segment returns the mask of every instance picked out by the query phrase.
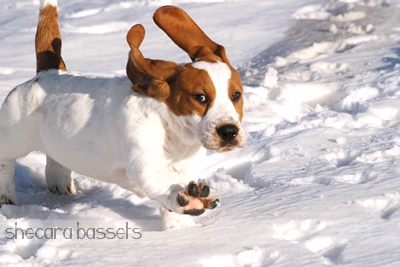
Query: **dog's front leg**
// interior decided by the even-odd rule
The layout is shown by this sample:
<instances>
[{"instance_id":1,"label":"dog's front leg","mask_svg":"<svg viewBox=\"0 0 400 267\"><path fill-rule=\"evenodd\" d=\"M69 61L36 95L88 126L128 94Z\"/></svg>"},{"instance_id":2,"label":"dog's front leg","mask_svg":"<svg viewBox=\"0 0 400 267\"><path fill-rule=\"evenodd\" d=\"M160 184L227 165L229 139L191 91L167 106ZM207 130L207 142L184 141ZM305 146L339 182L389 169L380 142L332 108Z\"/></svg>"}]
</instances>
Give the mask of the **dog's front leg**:
<instances>
[{"instance_id":1,"label":"dog's front leg","mask_svg":"<svg viewBox=\"0 0 400 267\"><path fill-rule=\"evenodd\" d=\"M218 201L218 197L214 196L209 196L209 187L204 183L200 183L198 184L193 181L189 183L189 184L184 191L180 191L177 196L177 202L184 210L183 214L179 214L160 206L160 211L162 219L162 224L163 230L174 228L181 228L194 226L196 225L192 218L194 214L195 215L200 215L204 212L206 208L212 209L216 207Z\"/></svg>"},{"instance_id":2,"label":"dog's front leg","mask_svg":"<svg viewBox=\"0 0 400 267\"><path fill-rule=\"evenodd\" d=\"M151 199L157 202L160 206L161 215L163 220L163 229L177 228L194 225L194 223L190 217L203 214L206 209L214 209L217 205L218 197L210 195L210 187L205 183L197 183L193 181L188 184L188 180L185 174L175 169L170 163L171 160L167 158L162 144L158 144L156 139L150 140L147 138L140 138L141 142L131 146L125 150L126 166L127 174L130 180L137 186Z\"/></svg>"},{"instance_id":3,"label":"dog's front leg","mask_svg":"<svg viewBox=\"0 0 400 267\"><path fill-rule=\"evenodd\" d=\"M169 127L170 122L165 122L158 112L145 112L137 107L142 107L145 105L140 106L131 99L132 103L128 102L123 111L120 117L120 146L122 150L123 160L127 175L131 182L133 183L151 199L157 202L164 211L195 216L204 213L205 209L214 209L217 205L218 197L211 195L209 186L205 183L190 182L190 171L197 162L195 162L204 151L200 144L185 144ZM138 116L142 113L146 113L142 117ZM163 216L166 218L171 216Z\"/></svg>"},{"instance_id":4,"label":"dog's front leg","mask_svg":"<svg viewBox=\"0 0 400 267\"><path fill-rule=\"evenodd\" d=\"M203 214L206 209L212 209L216 207L219 200L217 196L210 195L210 187L205 183L197 183L192 180L189 184L185 183L187 178L171 167L165 164L165 158L157 158L156 154L152 154L151 158L145 159L143 156L147 153L143 153L140 161L131 161L127 170L128 177L134 183L151 199L157 202L160 206L170 212L195 216Z\"/></svg>"}]
</instances>

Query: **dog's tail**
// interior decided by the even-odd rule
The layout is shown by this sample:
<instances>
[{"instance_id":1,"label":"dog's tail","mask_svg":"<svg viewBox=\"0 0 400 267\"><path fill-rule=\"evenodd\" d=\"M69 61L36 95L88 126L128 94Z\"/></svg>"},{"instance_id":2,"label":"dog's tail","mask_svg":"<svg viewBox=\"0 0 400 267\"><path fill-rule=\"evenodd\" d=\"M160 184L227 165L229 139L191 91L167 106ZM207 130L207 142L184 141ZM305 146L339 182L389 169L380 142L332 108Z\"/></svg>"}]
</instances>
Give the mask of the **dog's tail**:
<instances>
[{"instance_id":1,"label":"dog's tail","mask_svg":"<svg viewBox=\"0 0 400 267\"><path fill-rule=\"evenodd\" d=\"M46 70L53 69L66 70L65 64L61 56L61 48L62 44L60 30L58 20L58 13L57 0L41 0L39 19L37 29L35 42L36 56L36 69L37 73Z\"/></svg>"}]
</instances>

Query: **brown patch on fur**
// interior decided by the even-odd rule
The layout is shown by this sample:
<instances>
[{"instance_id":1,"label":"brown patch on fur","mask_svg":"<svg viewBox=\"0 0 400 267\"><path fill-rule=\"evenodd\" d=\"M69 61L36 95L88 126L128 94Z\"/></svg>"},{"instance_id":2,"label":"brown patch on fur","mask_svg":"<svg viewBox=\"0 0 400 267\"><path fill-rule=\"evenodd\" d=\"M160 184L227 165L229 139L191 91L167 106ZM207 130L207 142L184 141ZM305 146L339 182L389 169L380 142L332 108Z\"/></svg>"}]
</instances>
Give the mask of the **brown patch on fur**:
<instances>
[{"instance_id":1,"label":"brown patch on fur","mask_svg":"<svg viewBox=\"0 0 400 267\"><path fill-rule=\"evenodd\" d=\"M66 70L65 64L61 56L61 49L62 43L60 30L58 22L58 14L57 7L48 5L40 10L40 16L36 34L35 44L37 65L36 69L37 73L44 70L55 69Z\"/></svg>"},{"instance_id":2,"label":"brown patch on fur","mask_svg":"<svg viewBox=\"0 0 400 267\"><path fill-rule=\"evenodd\" d=\"M235 92L239 92L241 94L240 98L236 101L231 100L237 112L239 115L239 120L241 121L243 117L243 90L241 81L240 77L238 73L235 69L230 66L230 67L232 74L231 78L229 82L229 87L228 92L230 99Z\"/></svg>"},{"instance_id":3,"label":"brown patch on fur","mask_svg":"<svg viewBox=\"0 0 400 267\"><path fill-rule=\"evenodd\" d=\"M145 31L142 25L138 24L133 26L129 31L127 35L127 40L131 49L127 65L127 75L133 84L132 89L145 95L153 97L167 104L170 110L177 116L192 115L204 116L212 105L215 98L216 91L210 77L206 71L195 68L190 64L183 66L179 66L175 63L161 60L153 60L145 58L140 51L139 48L145 36ZM231 98L233 93L238 92L242 95L242 87L240 78L237 72L230 64L226 56L224 47L212 41L188 15L182 10L176 7L170 6L158 8L153 17L156 24L181 48L188 53L192 60L211 62L224 62L229 66L232 72L232 76L229 82L229 88L228 97ZM242 120L243 97L236 101L232 101L239 116ZM208 102L201 104L193 97L197 94L205 94L208 98Z\"/></svg>"},{"instance_id":4,"label":"brown patch on fur","mask_svg":"<svg viewBox=\"0 0 400 267\"><path fill-rule=\"evenodd\" d=\"M127 41L131 49L127 65L127 75L133 84L132 89L145 95L157 98L161 101L164 101L169 95L169 86L165 81L176 74L178 65L176 63L162 60L153 60L145 58L140 51L139 47L143 40L144 39L145 31L142 25L137 24L130 29L127 35Z\"/></svg>"},{"instance_id":5,"label":"brown patch on fur","mask_svg":"<svg viewBox=\"0 0 400 267\"><path fill-rule=\"evenodd\" d=\"M187 52L192 60L201 59L204 57L211 57L213 58L218 57L217 61L222 61L228 64L230 63L226 56L225 48L211 40L191 18L188 14L178 7L172 6L165 6L160 8L154 13L153 18L154 22L182 49Z\"/></svg>"},{"instance_id":6,"label":"brown patch on fur","mask_svg":"<svg viewBox=\"0 0 400 267\"><path fill-rule=\"evenodd\" d=\"M173 113L178 116L191 115L195 114L200 116L204 116L207 110L212 104L212 100L215 99L215 88L209 76L206 71L197 69L188 64L184 66L178 66L176 63L162 60L153 60L145 58L140 51L139 47L144 38L145 32L143 26L138 24L132 27L127 35L127 41L131 48L127 65L127 75L133 84L132 89L145 95L153 97L166 104ZM206 104L201 104L194 99L195 94L206 94L210 101Z\"/></svg>"},{"instance_id":7,"label":"brown patch on fur","mask_svg":"<svg viewBox=\"0 0 400 267\"><path fill-rule=\"evenodd\" d=\"M178 116L184 116L197 115L201 117L205 116L206 112L212 105L216 95L216 91L213 83L207 72L207 71L195 68L189 64L180 68L179 73L174 81L170 85L170 96L165 101L171 111ZM208 97L209 101L207 104L200 103L193 97L197 94L204 94Z\"/></svg>"}]
</instances>

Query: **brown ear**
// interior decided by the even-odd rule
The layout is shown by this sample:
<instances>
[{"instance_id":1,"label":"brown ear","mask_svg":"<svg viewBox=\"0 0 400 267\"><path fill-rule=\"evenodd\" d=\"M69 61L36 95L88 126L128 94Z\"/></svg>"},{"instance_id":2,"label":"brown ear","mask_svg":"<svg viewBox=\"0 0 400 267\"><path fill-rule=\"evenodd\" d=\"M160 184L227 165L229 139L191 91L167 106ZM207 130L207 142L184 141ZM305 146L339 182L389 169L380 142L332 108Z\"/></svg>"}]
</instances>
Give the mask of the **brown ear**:
<instances>
[{"instance_id":1,"label":"brown ear","mask_svg":"<svg viewBox=\"0 0 400 267\"><path fill-rule=\"evenodd\" d=\"M203 57L209 57L213 59L217 56L217 59L229 64L224 47L212 41L190 17L186 12L179 8L174 6L165 6L156 10L153 16L154 21L173 41L176 44L187 53L193 61L196 59Z\"/></svg>"},{"instance_id":2,"label":"brown ear","mask_svg":"<svg viewBox=\"0 0 400 267\"><path fill-rule=\"evenodd\" d=\"M131 49L127 65L127 75L133 84L132 89L148 96L151 96L163 101L169 96L169 86L166 80L177 72L177 64L173 62L158 60L153 60L145 58L140 51L139 48L145 36L145 31L143 25L137 24L130 29L127 35L127 41Z\"/></svg>"}]
</instances>

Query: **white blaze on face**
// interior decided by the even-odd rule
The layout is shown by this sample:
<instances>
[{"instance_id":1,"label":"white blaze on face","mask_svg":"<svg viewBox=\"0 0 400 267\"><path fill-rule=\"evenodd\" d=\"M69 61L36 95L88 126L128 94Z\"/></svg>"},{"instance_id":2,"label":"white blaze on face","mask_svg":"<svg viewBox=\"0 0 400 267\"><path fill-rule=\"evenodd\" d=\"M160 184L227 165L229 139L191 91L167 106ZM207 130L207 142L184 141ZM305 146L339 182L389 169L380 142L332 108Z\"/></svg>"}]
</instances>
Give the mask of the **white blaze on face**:
<instances>
[{"instance_id":1,"label":"white blaze on face","mask_svg":"<svg viewBox=\"0 0 400 267\"><path fill-rule=\"evenodd\" d=\"M216 96L213 102L212 106L207 112L206 117L211 117L209 120L215 121L222 118L234 120L239 122L239 116L236 111L232 102L229 95L229 81L231 78L232 73L230 69L227 64L221 62L217 62L213 63L203 61L199 61L192 64L193 67L207 71L214 85L216 92Z\"/></svg>"},{"instance_id":2,"label":"white blaze on face","mask_svg":"<svg viewBox=\"0 0 400 267\"><path fill-rule=\"evenodd\" d=\"M232 71L227 64L220 62L211 63L203 61L199 61L192 64L193 67L207 71L208 74L215 88L215 99L209 99L213 101L211 106L204 117L201 120L199 127L199 134L204 147L211 150L226 151L233 149L232 145L227 146L226 142L223 142L217 131L218 128L225 125L235 125L239 130L238 136L236 138L235 145L242 147L244 144L246 138L240 124L239 115L236 110L229 94L229 83L232 75Z\"/></svg>"}]
</instances>

